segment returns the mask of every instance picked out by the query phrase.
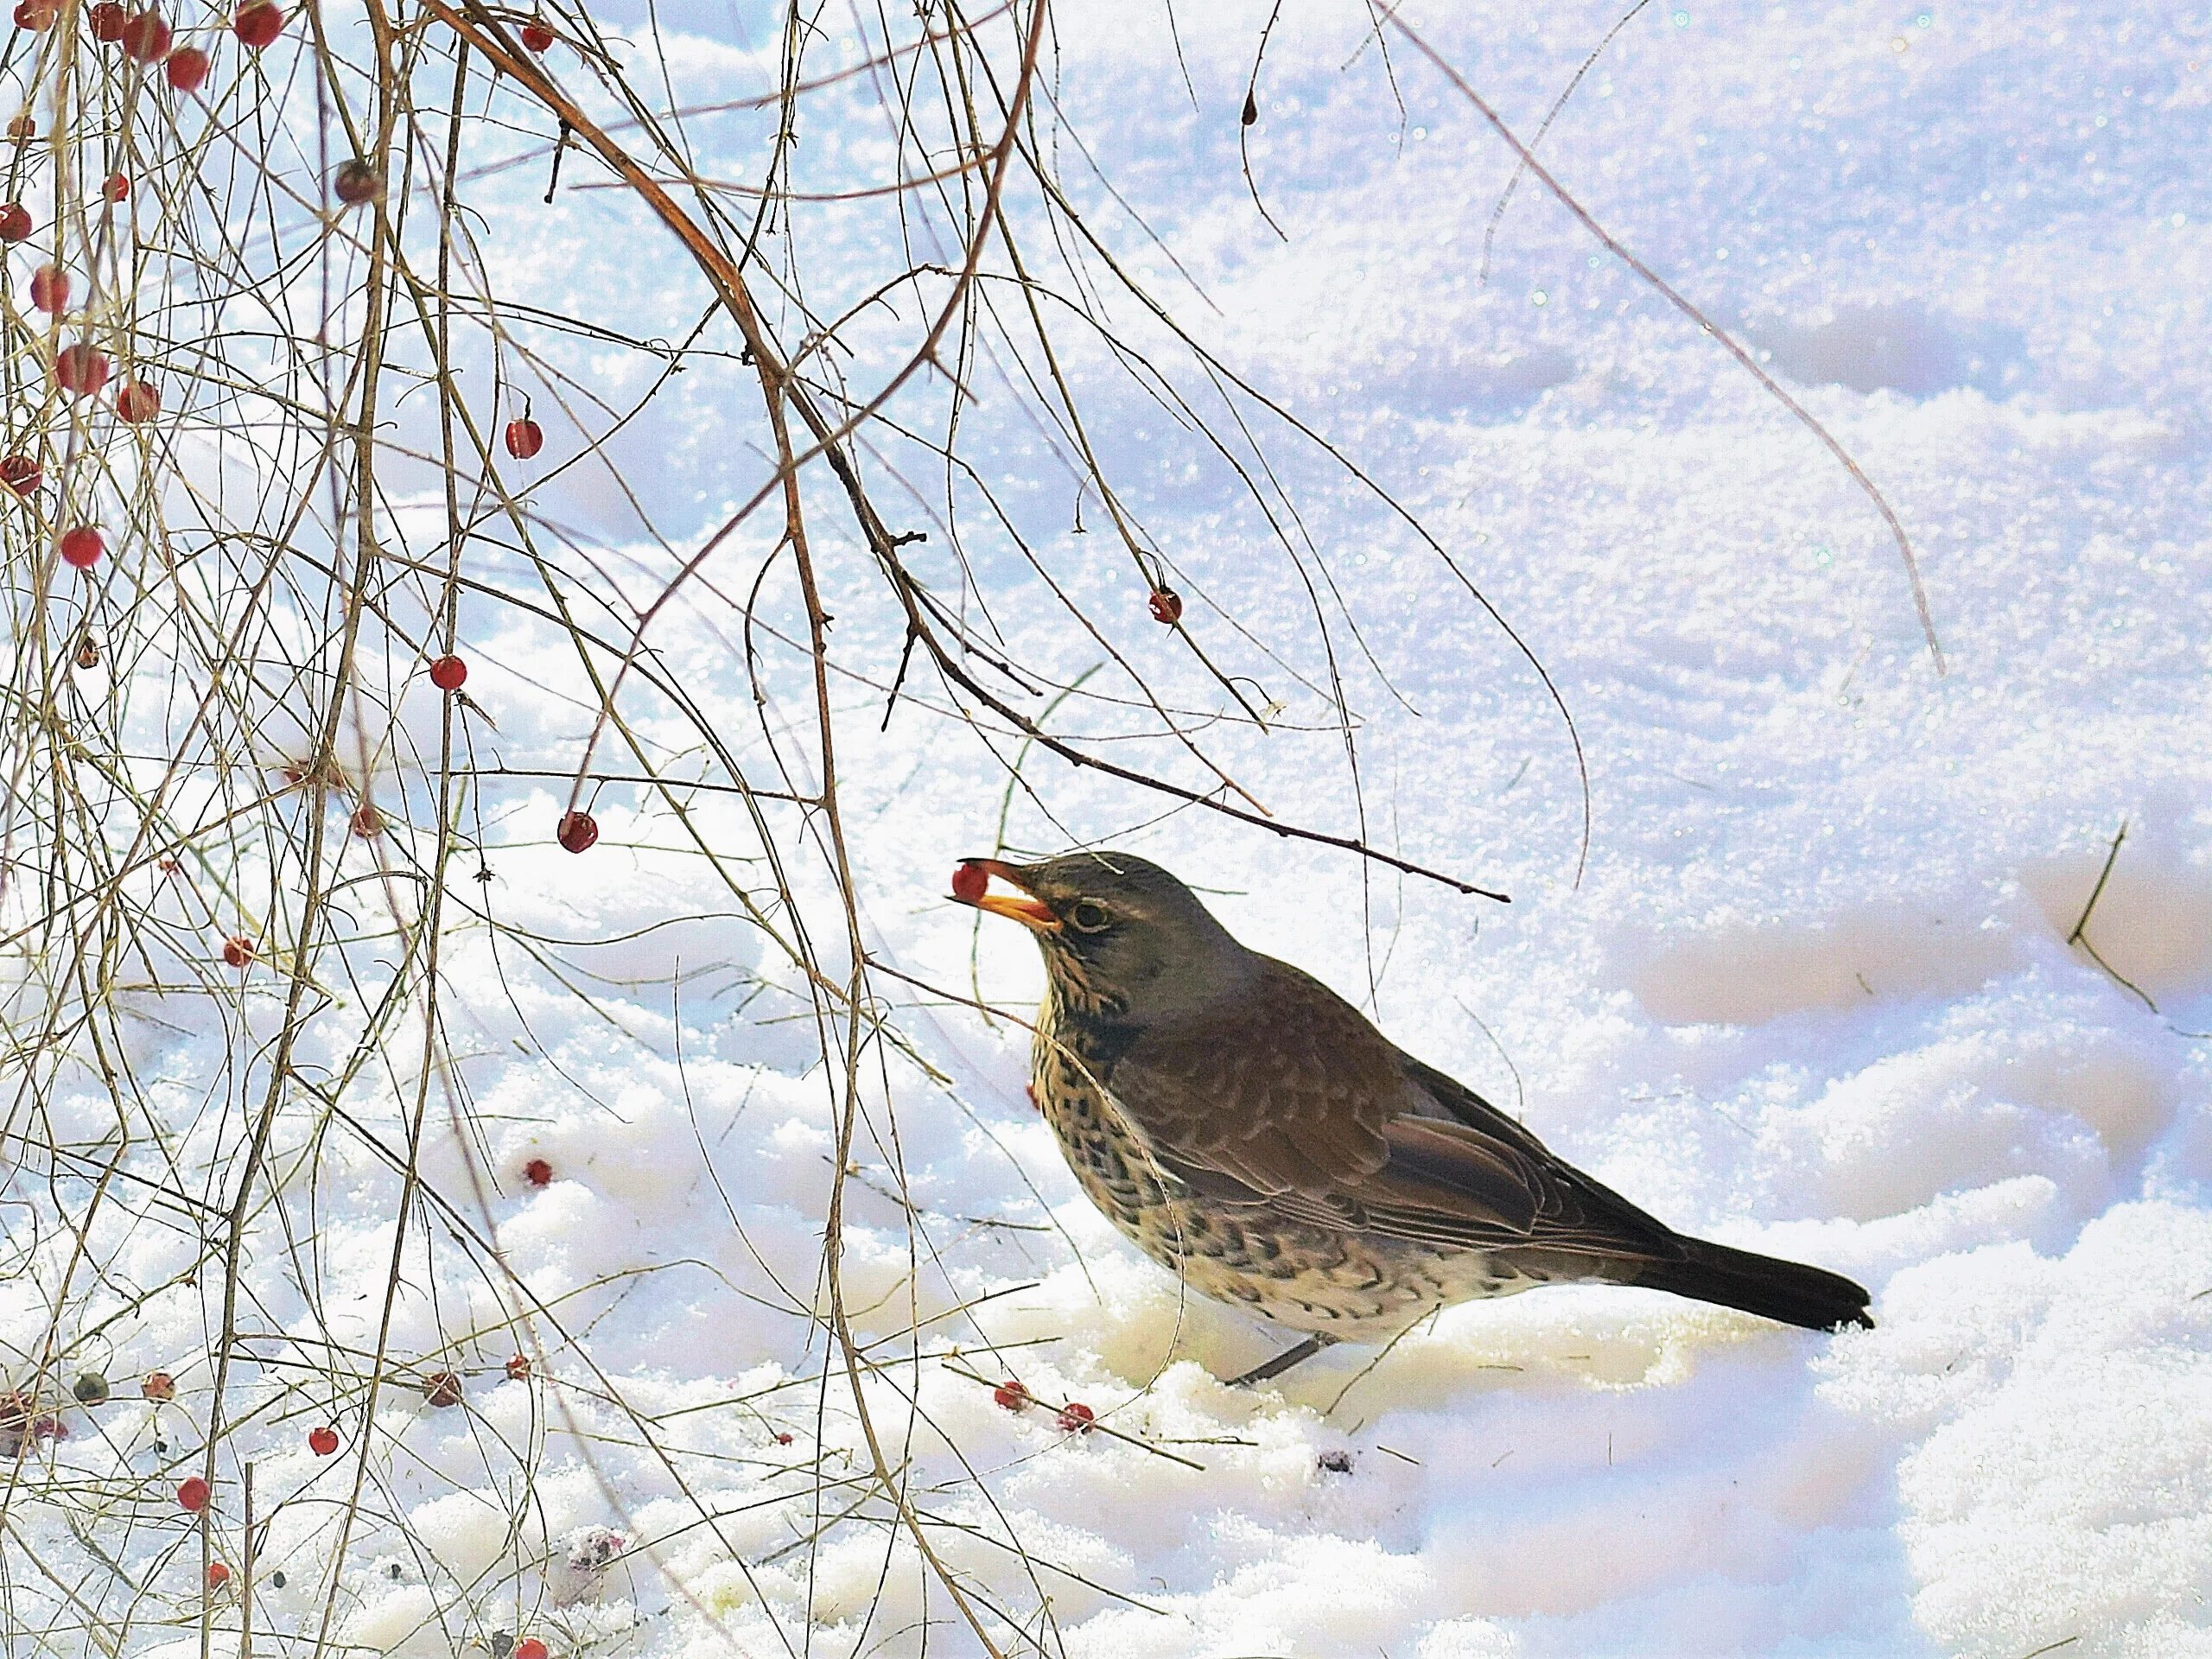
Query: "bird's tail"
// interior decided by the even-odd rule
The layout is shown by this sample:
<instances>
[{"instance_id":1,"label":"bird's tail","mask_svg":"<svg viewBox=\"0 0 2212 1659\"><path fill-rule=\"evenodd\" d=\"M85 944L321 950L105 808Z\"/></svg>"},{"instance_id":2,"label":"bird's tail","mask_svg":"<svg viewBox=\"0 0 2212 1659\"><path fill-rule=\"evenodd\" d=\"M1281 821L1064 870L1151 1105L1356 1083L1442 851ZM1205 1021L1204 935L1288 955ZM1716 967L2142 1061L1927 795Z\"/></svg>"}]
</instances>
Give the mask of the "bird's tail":
<instances>
[{"instance_id":1,"label":"bird's tail","mask_svg":"<svg viewBox=\"0 0 2212 1659\"><path fill-rule=\"evenodd\" d=\"M1643 1263L1633 1282L1697 1300L1728 1306L1808 1329L1834 1330L1848 1325L1871 1328L1874 1323L1867 1311L1870 1295L1863 1287L1843 1276L1799 1263L1765 1256L1694 1238L1681 1237L1681 1259Z\"/></svg>"}]
</instances>

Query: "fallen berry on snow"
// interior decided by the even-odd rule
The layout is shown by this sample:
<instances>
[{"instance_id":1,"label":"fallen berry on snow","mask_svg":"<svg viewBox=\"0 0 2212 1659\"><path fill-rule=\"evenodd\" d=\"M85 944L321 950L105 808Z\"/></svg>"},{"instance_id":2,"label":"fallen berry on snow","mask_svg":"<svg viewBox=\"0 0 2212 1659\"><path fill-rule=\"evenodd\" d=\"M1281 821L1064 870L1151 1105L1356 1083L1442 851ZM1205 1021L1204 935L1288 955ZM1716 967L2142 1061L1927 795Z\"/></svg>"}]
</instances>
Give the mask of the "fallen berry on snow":
<instances>
[{"instance_id":1,"label":"fallen berry on snow","mask_svg":"<svg viewBox=\"0 0 2212 1659\"><path fill-rule=\"evenodd\" d=\"M537 1188L550 1185L554 1177L554 1172L549 1161L543 1158L532 1158L526 1162L523 1173L529 1184Z\"/></svg>"},{"instance_id":2,"label":"fallen berry on snow","mask_svg":"<svg viewBox=\"0 0 2212 1659\"><path fill-rule=\"evenodd\" d=\"M445 1408L461 1404L463 1393L462 1380L456 1373L446 1371L432 1374L426 1378L423 1386L424 1398L432 1408Z\"/></svg>"},{"instance_id":3,"label":"fallen berry on snow","mask_svg":"<svg viewBox=\"0 0 2212 1659\"><path fill-rule=\"evenodd\" d=\"M1095 1413L1088 1405L1079 1402L1071 1402L1059 1411L1056 1420L1058 1427L1065 1432L1072 1433L1088 1432L1095 1421Z\"/></svg>"},{"instance_id":4,"label":"fallen berry on snow","mask_svg":"<svg viewBox=\"0 0 2212 1659\"><path fill-rule=\"evenodd\" d=\"M1016 1380L1010 1379L995 1388L993 1396L995 1403L1010 1411L1022 1411L1032 1402L1032 1397L1024 1385Z\"/></svg>"}]
</instances>

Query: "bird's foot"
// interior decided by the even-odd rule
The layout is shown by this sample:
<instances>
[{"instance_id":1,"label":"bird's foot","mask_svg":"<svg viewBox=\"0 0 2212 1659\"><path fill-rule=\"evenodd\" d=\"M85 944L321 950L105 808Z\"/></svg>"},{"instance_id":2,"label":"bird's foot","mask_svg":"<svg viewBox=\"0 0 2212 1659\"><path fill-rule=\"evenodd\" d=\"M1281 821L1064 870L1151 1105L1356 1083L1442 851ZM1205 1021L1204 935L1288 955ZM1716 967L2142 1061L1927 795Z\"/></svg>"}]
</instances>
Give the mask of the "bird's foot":
<instances>
[{"instance_id":1,"label":"bird's foot","mask_svg":"<svg viewBox=\"0 0 2212 1659\"><path fill-rule=\"evenodd\" d=\"M1249 1386L1272 1380L1335 1344L1338 1338L1315 1332L1264 1363L1229 1381L1229 1387Z\"/></svg>"}]
</instances>

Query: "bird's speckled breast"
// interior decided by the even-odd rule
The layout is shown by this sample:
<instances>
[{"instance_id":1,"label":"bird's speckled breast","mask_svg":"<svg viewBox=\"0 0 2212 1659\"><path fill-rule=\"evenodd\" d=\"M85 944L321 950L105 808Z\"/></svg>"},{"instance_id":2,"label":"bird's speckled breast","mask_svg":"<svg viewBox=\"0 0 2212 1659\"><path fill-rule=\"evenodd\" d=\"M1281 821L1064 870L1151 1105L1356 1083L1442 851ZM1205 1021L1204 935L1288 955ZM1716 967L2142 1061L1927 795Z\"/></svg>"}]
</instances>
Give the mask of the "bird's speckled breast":
<instances>
[{"instance_id":1,"label":"bird's speckled breast","mask_svg":"<svg viewBox=\"0 0 2212 1659\"><path fill-rule=\"evenodd\" d=\"M1042 1008L1032 1053L1033 1096L1085 1193L1125 1236L1195 1290L1294 1329L1356 1342L1387 1341L1437 1307L1465 1300L1510 1294L1537 1283L1477 1250L1418 1243L1369 1232L1328 1230L1276 1217L1255 1205L1212 1204L1195 1196L1152 1158L1141 1134L1111 1096L1111 1078L1119 1048L1113 1027L1069 1016L1056 995Z\"/></svg>"}]
</instances>

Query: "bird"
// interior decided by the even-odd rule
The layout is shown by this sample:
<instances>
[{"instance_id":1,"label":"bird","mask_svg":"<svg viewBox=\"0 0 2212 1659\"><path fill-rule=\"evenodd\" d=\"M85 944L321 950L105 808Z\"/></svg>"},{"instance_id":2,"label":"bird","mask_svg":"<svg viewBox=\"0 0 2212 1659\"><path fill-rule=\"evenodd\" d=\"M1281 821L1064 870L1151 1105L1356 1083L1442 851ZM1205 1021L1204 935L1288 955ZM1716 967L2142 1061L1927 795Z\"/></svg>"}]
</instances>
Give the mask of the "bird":
<instances>
[{"instance_id":1,"label":"bird","mask_svg":"<svg viewBox=\"0 0 2212 1659\"><path fill-rule=\"evenodd\" d=\"M1335 1342L1389 1343L1442 1306L1569 1281L1648 1287L1815 1331L1872 1326L1867 1291L1840 1274L1681 1235L1553 1153L1529 1130L1453 1077L1401 1050L1354 1006L1305 971L1241 944L1181 880L1155 863L1126 853L1093 849L1021 865L988 857L963 860L953 880L953 899L1027 927L1042 950L1047 982L1033 1039L1030 1092L1086 1195L1124 1236L1196 1291L1301 1335L1300 1341L1232 1381L1252 1385L1279 1376Z\"/></svg>"}]
</instances>

